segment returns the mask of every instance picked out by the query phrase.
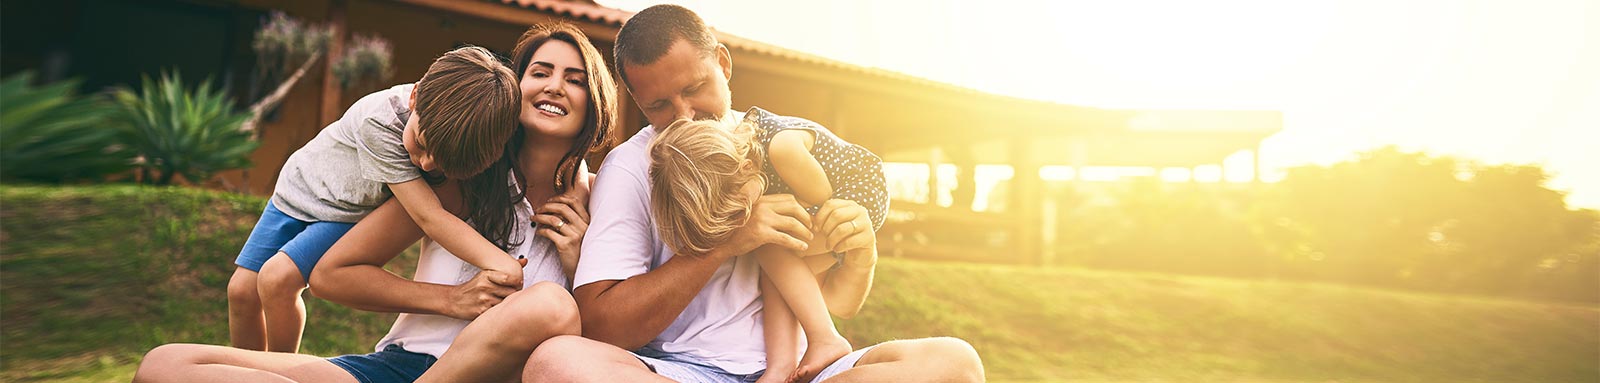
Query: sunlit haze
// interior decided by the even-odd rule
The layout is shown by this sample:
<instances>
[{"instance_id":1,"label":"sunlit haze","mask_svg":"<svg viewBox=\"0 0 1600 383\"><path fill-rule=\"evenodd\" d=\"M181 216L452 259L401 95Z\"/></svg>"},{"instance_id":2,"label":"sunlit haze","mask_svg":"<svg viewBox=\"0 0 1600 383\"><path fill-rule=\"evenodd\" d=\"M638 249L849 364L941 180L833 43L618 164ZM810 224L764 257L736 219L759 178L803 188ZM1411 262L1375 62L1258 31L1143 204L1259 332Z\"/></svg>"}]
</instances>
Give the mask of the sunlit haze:
<instances>
[{"instance_id":1,"label":"sunlit haze","mask_svg":"<svg viewBox=\"0 0 1600 383\"><path fill-rule=\"evenodd\" d=\"M1600 140L1600 3L1583 0L1491 1L1446 0L1378 1L950 1L817 1L807 2L682 0L715 27L737 35L865 66L874 66L995 93L1078 105L1119 108L1204 109L1270 109L1284 112L1284 131L1264 141L1261 158L1269 180L1280 176L1282 167L1349 160L1360 151L1388 145L1486 162L1540 164L1555 175L1549 186L1569 193L1569 205L1600 209L1600 156L1593 148ZM602 1L602 4L637 11L654 1ZM1163 170L1162 178L1179 177Z\"/></svg>"}]
</instances>

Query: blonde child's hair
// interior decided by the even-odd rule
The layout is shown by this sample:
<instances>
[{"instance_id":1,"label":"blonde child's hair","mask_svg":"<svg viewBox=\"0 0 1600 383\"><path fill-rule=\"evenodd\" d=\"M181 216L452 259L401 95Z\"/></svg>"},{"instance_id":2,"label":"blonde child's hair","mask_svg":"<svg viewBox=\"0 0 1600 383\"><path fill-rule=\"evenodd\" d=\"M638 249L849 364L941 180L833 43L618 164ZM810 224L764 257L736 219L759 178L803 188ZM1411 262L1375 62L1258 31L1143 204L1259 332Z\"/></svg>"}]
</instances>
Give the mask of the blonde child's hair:
<instances>
[{"instance_id":1,"label":"blonde child's hair","mask_svg":"<svg viewBox=\"0 0 1600 383\"><path fill-rule=\"evenodd\" d=\"M518 119L520 112L520 90L517 78L494 54L481 47L469 46L453 50L436 59L416 85L415 112L419 117L418 136L419 149L433 156L435 162L448 178L464 179L479 174L501 157L505 146L515 132L521 129Z\"/></svg>"},{"instance_id":2,"label":"blonde child's hair","mask_svg":"<svg viewBox=\"0 0 1600 383\"><path fill-rule=\"evenodd\" d=\"M676 254L702 255L727 240L734 230L745 224L754 201L742 189L747 182L758 182L764 189L766 181L761 177L762 157L754 136L756 130L747 122L729 128L719 120L693 121L679 119L655 137L648 150L651 162L649 174L651 185L651 213L661 237Z\"/></svg>"}]
</instances>

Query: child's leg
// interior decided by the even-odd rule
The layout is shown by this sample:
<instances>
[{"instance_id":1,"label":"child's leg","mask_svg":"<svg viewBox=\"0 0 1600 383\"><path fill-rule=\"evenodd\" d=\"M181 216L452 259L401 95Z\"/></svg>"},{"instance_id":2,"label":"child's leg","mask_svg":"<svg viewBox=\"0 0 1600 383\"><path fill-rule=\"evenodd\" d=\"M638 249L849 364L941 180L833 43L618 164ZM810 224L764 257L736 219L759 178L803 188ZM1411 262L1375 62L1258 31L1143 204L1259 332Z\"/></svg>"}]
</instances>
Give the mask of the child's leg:
<instances>
[{"instance_id":1,"label":"child's leg","mask_svg":"<svg viewBox=\"0 0 1600 383\"><path fill-rule=\"evenodd\" d=\"M267 351L297 353L305 321L305 307L301 293L306 287L306 282L298 268L286 253L280 252L264 264L258 279L258 286L265 322Z\"/></svg>"},{"instance_id":2,"label":"child's leg","mask_svg":"<svg viewBox=\"0 0 1600 383\"><path fill-rule=\"evenodd\" d=\"M767 357L767 367L759 382L781 382L786 380L798 365L798 328L794 315L773 284L771 278L763 275L760 285L764 305L763 314L764 337Z\"/></svg>"},{"instance_id":3,"label":"child's leg","mask_svg":"<svg viewBox=\"0 0 1600 383\"><path fill-rule=\"evenodd\" d=\"M265 263L280 253L280 249L307 228L307 223L295 219L283 213L269 202L245 243L234 263L239 266L229 282L227 291L229 302L229 326L232 345L239 348L260 351L267 350L267 331L260 292L261 270Z\"/></svg>"},{"instance_id":4,"label":"child's leg","mask_svg":"<svg viewBox=\"0 0 1600 383\"><path fill-rule=\"evenodd\" d=\"M257 283L258 273L242 267L237 267L227 286L229 323L231 346L249 350L263 351L266 347L266 333L258 287Z\"/></svg>"},{"instance_id":5,"label":"child's leg","mask_svg":"<svg viewBox=\"0 0 1600 383\"><path fill-rule=\"evenodd\" d=\"M852 351L848 341L839 334L833 325L815 276L801 258L786 250L769 246L755 251L762 268L794 313L804 331L808 346L801 359L798 372L803 376L812 375L829 364Z\"/></svg>"}]
</instances>

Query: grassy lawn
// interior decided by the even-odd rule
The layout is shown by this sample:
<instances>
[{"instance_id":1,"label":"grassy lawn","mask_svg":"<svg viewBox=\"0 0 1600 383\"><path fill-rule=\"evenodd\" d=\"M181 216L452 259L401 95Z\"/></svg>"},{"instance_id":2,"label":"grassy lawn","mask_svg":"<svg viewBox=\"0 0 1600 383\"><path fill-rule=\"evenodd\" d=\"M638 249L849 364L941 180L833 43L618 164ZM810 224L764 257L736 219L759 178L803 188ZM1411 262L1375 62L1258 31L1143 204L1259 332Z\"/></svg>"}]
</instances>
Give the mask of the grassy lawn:
<instances>
[{"instance_id":1,"label":"grassy lawn","mask_svg":"<svg viewBox=\"0 0 1600 383\"><path fill-rule=\"evenodd\" d=\"M952 335L969 340L980 351L991 381L1504 382L1600 382L1600 307L1408 293L1309 283L1240 280L1068 269L936 263L887 258L881 264L872 296L859 317L841 322L841 331L859 346L894 339ZM143 351L164 342L226 343L225 287L236 254L265 202L259 198L185 189L126 186L50 187L3 185L0 194L0 381L128 381ZM368 351L388 328L393 316L354 311L308 296L309 316L303 352L325 355Z\"/></svg>"}]
</instances>

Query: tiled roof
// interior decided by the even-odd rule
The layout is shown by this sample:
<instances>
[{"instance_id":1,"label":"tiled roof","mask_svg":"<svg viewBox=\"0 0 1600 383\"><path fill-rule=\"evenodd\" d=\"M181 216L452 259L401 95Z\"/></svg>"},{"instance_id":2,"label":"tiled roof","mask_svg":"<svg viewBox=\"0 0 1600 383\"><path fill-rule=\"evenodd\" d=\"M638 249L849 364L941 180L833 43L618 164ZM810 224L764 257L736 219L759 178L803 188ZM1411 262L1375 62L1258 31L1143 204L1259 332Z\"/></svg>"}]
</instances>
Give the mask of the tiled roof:
<instances>
[{"instance_id":1,"label":"tiled roof","mask_svg":"<svg viewBox=\"0 0 1600 383\"><path fill-rule=\"evenodd\" d=\"M835 69L881 77L951 91L970 93L982 93L975 90L882 69L862 66L790 49L734 35L717 30L719 42L723 43L733 50L765 55L787 60ZM597 4L591 0L497 0L501 3L615 27L619 27L635 13ZM608 40L615 36L606 36Z\"/></svg>"},{"instance_id":2,"label":"tiled roof","mask_svg":"<svg viewBox=\"0 0 1600 383\"><path fill-rule=\"evenodd\" d=\"M513 5L521 7L603 24L615 27L620 27L624 21L632 16L633 12L624 11L599 5L591 0L498 0L503 4Z\"/></svg>"}]
</instances>

